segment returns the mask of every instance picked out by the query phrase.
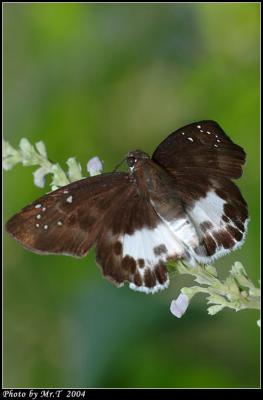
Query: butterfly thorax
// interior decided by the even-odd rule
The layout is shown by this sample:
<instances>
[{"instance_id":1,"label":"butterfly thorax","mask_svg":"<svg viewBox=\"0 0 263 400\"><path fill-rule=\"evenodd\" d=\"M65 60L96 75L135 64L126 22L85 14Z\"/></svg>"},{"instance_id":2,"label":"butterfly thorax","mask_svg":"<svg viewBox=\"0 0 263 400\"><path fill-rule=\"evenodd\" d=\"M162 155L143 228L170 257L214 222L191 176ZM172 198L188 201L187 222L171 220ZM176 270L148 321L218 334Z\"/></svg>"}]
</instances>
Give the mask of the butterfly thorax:
<instances>
[{"instance_id":1,"label":"butterfly thorax","mask_svg":"<svg viewBox=\"0 0 263 400\"><path fill-rule=\"evenodd\" d=\"M166 199L172 191L174 196L175 184L175 179L169 174L163 168L152 161L146 153L141 152L137 150L136 152L131 152L127 158L127 163L129 167L131 180L137 187L137 191L140 196L149 199L154 197L157 195L158 198L165 194ZM135 154L139 155L134 162L134 158Z\"/></svg>"},{"instance_id":2,"label":"butterfly thorax","mask_svg":"<svg viewBox=\"0 0 263 400\"><path fill-rule=\"evenodd\" d=\"M138 162L142 161L147 160L150 158L148 154L140 150L136 150L129 152L126 158L126 162L131 172L133 172L135 167L137 166Z\"/></svg>"}]
</instances>

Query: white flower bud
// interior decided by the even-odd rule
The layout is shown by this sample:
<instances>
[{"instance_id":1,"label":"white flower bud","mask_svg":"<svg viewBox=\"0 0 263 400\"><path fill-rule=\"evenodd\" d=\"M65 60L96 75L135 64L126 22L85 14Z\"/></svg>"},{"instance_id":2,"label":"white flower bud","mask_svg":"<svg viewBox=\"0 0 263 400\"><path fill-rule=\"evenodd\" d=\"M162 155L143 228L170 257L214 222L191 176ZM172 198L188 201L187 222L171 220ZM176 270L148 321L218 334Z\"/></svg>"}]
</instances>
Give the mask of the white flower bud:
<instances>
[{"instance_id":1,"label":"white flower bud","mask_svg":"<svg viewBox=\"0 0 263 400\"><path fill-rule=\"evenodd\" d=\"M35 146L39 153L42 157L47 158L47 154L45 145L43 141L38 141L35 145Z\"/></svg>"},{"instance_id":2,"label":"white flower bud","mask_svg":"<svg viewBox=\"0 0 263 400\"><path fill-rule=\"evenodd\" d=\"M70 157L66 162L68 166L68 176L71 182L78 180L79 180L82 178L82 174L81 173L82 169L80 163L76 161L75 157Z\"/></svg>"},{"instance_id":3,"label":"white flower bud","mask_svg":"<svg viewBox=\"0 0 263 400\"><path fill-rule=\"evenodd\" d=\"M189 303L188 295L187 297L185 294L181 293L175 301L174 299L171 303L170 309L171 313L177 317L177 318L181 318L182 316L186 311L188 307Z\"/></svg>"},{"instance_id":4,"label":"white flower bud","mask_svg":"<svg viewBox=\"0 0 263 400\"><path fill-rule=\"evenodd\" d=\"M89 172L90 176L94 176L100 174L102 172L103 168L102 161L96 156L95 156L88 161L87 166L87 171Z\"/></svg>"},{"instance_id":5,"label":"white flower bud","mask_svg":"<svg viewBox=\"0 0 263 400\"><path fill-rule=\"evenodd\" d=\"M34 184L38 187L43 188L45 185L45 175L47 175L50 171L50 169L45 166L38 168L34 173L33 171L34 180Z\"/></svg>"}]
</instances>

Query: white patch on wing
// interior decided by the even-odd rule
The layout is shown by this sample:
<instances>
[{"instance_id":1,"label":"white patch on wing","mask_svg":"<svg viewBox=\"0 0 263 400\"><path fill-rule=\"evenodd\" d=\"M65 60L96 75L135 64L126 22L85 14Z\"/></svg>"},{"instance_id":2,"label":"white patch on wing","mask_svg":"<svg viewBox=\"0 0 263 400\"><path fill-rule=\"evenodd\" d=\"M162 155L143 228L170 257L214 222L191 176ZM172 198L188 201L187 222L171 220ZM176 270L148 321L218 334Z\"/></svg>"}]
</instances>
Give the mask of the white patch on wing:
<instances>
[{"instance_id":1,"label":"white patch on wing","mask_svg":"<svg viewBox=\"0 0 263 400\"><path fill-rule=\"evenodd\" d=\"M177 218L170 220L166 219L156 210L155 206L154 201L150 200L155 210L159 217L168 228L171 232L174 238L182 247L187 249L193 247L197 247L199 240L195 228L186 214L184 218Z\"/></svg>"},{"instance_id":2,"label":"white patch on wing","mask_svg":"<svg viewBox=\"0 0 263 400\"><path fill-rule=\"evenodd\" d=\"M181 245L184 249L184 254L182 254L182 258L186 258L189 264L193 267L197 266L196 265L195 259L192 253L192 249L198 246L199 242L199 239L195 229L191 222L187 219L175 219L170 221L166 220L160 216L167 225L172 232L176 239Z\"/></svg>"},{"instance_id":3,"label":"white patch on wing","mask_svg":"<svg viewBox=\"0 0 263 400\"><path fill-rule=\"evenodd\" d=\"M195 230L193 226L189 220L185 218L180 219L176 219L169 221L161 217L163 221L167 224L171 230L177 241L186 247L194 247L198 245L198 238Z\"/></svg>"},{"instance_id":4,"label":"white patch on wing","mask_svg":"<svg viewBox=\"0 0 263 400\"><path fill-rule=\"evenodd\" d=\"M224 213L224 206L227 202L216 194L213 190L207 193L206 198L202 198L196 202L194 208L187 208L187 213L192 220L200 240L205 236L211 237L216 244L215 252L212 256L199 255L194 252L194 247L190 251L192 255L197 261L205 263L210 263L218 258L231 252L242 246L244 242L246 234L248 222L248 218L244 224L244 232L240 231L230 218L226 223L223 219ZM224 248L222 244L218 242L214 234L220 231L225 231L231 236L235 243L233 247L229 248ZM232 237L231 232L228 232L227 225L230 225L241 232L243 236L239 241ZM205 232L202 231L201 226L204 222L209 222L212 226L205 228Z\"/></svg>"},{"instance_id":5,"label":"white patch on wing","mask_svg":"<svg viewBox=\"0 0 263 400\"><path fill-rule=\"evenodd\" d=\"M207 193L206 197L196 201L194 208L190 209L187 209L187 212L193 221L196 227L205 221L208 221L219 228L222 221L222 217L224 214L224 205L227 202L221 198L213 191Z\"/></svg>"},{"instance_id":6,"label":"white patch on wing","mask_svg":"<svg viewBox=\"0 0 263 400\"><path fill-rule=\"evenodd\" d=\"M176 239L168 227L164 223L160 222L154 229L144 228L140 230L135 231L132 235L125 234L123 238L123 258L127 255L131 256L136 260L141 259L145 259L145 265L151 268L158 264L159 261L165 261L169 257L175 256L179 256L183 254L184 250L181 244ZM155 255L154 248L163 244L166 248L168 253L163 253L159 255Z\"/></svg>"},{"instance_id":7,"label":"white patch on wing","mask_svg":"<svg viewBox=\"0 0 263 400\"><path fill-rule=\"evenodd\" d=\"M136 231L131 235L125 234L122 239L123 249L123 257L128 256L132 257L136 261L137 271L141 277L143 283L144 281L145 271L149 268L154 272L155 267L161 262L165 263L169 257L180 258L186 257L193 266L194 262L190 254L189 248L198 246L198 238L194 228L188 220L183 218L170 221L166 221L162 218L160 222L154 229L145 228ZM140 286L130 282L130 288L141 292L150 293L155 293L166 288L169 284L169 279L167 274L167 280L162 284L158 282L151 288L145 286L144 283ZM161 252L156 251L161 245L165 246L166 252L159 251ZM138 261L140 259L144 260L144 268L140 267Z\"/></svg>"},{"instance_id":8,"label":"white patch on wing","mask_svg":"<svg viewBox=\"0 0 263 400\"><path fill-rule=\"evenodd\" d=\"M168 273L165 282L160 284L157 280L153 287L147 287L144 281L144 279L147 269L150 269L155 275L155 269L162 261L164 264L168 257L182 257L184 252L184 248L177 240L169 228L165 223L161 222L153 229L145 228L136 231L131 235L125 234L122 241L123 247L123 257L128 256L132 257L136 262L137 272L141 277L143 285L139 286L134 283L130 283L130 287L131 289L146 293L155 293L166 288L169 284L169 280ZM158 246L165 246L165 251L158 251ZM139 264L139 260L144 260L144 265L142 268Z\"/></svg>"}]
</instances>

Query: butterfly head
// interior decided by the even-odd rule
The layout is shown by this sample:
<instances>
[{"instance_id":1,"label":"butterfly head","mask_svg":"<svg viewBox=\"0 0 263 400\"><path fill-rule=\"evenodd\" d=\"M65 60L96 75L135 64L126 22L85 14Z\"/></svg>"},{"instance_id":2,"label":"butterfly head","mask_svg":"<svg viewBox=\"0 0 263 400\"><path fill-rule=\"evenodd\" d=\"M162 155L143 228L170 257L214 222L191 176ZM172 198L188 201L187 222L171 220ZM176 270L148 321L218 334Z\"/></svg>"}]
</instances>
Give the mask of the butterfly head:
<instances>
[{"instance_id":1,"label":"butterfly head","mask_svg":"<svg viewBox=\"0 0 263 400\"><path fill-rule=\"evenodd\" d=\"M146 153L140 150L136 150L129 152L126 158L126 162L129 168L133 171L136 166L136 164L140 161L144 160L149 159L149 155Z\"/></svg>"}]
</instances>

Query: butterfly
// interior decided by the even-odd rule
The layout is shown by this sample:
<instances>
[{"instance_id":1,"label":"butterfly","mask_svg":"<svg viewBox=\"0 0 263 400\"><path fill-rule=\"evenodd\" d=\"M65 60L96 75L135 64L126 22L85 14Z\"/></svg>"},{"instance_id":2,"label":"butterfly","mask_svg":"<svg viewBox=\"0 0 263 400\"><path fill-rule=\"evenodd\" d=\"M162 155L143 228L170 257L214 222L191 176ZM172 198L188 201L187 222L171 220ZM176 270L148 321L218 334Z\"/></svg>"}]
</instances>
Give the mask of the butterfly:
<instances>
[{"instance_id":1,"label":"butterfly","mask_svg":"<svg viewBox=\"0 0 263 400\"><path fill-rule=\"evenodd\" d=\"M97 263L101 268L103 275L118 286L128 282L131 289L153 294L167 287L170 282L166 264L171 260L183 259L194 266L196 262L209 263L237 248L243 244L247 228L248 218L247 204L233 180L241 177L246 155L241 147L233 143L216 122L205 120L187 125L170 134L157 148L151 157L143 151L137 150L129 152L125 159L128 167L128 172L113 172L82 179L60 188L39 198L24 208L7 222L6 229L20 244L30 251L42 254L61 254L79 257L85 256L91 247L95 246Z\"/></svg>"}]
</instances>

